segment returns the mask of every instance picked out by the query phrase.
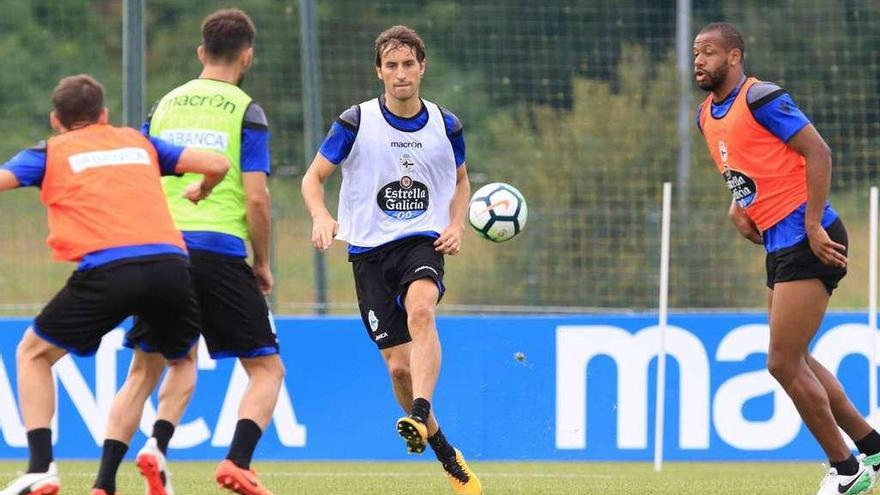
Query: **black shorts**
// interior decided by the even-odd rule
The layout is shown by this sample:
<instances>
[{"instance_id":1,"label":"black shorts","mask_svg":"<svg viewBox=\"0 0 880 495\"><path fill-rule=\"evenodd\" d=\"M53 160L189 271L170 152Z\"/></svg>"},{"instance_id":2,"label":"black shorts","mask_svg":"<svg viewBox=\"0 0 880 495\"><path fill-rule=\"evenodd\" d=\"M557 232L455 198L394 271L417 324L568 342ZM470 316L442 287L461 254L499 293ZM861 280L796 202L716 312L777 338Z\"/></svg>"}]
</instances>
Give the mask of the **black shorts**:
<instances>
[{"instance_id":1,"label":"black shorts","mask_svg":"<svg viewBox=\"0 0 880 495\"><path fill-rule=\"evenodd\" d=\"M817 278L822 282L830 295L847 272L846 268L825 265L812 251L809 245L809 241L805 240L795 245L772 253L768 253L766 257L767 285L772 290L775 283ZM838 218L826 229L831 240L848 247L847 232L842 221Z\"/></svg>"},{"instance_id":2,"label":"black shorts","mask_svg":"<svg viewBox=\"0 0 880 495\"><path fill-rule=\"evenodd\" d=\"M423 278L429 278L435 281L440 291L441 299L445 290L443 283L444 261L443 255L435 251L434 239L423 236L416 236L389 243L369 252L349 256L353 269L359 308L367 333L380 349L388 348L411 341L404 304L407 289L413 281Z\"/></svg>"},{"instance_id":3,"label":"black shorts","mask_svg":"<svg viewBox=\"0 0 880 495\"><path fill-rule=\"evenodd\" d=\"M244 259L198 250L190 250L190 261L193 271L193 282L201 310L201 330L212 358L239 357L247 358L278 354L279 346L270 312L252 269ZM131 333L135 335L149 331L150 323L137 319Z\"/></svg>"},{"instance_id":4,"label":"black shorts","mask_svg":"<svg viewBox=\"0 0 880 495\"><path fill-rule=\"evenodd\" d=\"M177 255L155 255L115 261L92 269L75 271L60 292L55 296L35 319L33 329L39 337L78 356L90 356L96 352L103 336L113 330L131 315L150 323L155 330L138 336L128 336L134 343L149 342L155 351L170 359L184 357L198 338L199 326L199 313L197 301L192 287L190 267L185 258Z\"/></svg>"}]
</instances>

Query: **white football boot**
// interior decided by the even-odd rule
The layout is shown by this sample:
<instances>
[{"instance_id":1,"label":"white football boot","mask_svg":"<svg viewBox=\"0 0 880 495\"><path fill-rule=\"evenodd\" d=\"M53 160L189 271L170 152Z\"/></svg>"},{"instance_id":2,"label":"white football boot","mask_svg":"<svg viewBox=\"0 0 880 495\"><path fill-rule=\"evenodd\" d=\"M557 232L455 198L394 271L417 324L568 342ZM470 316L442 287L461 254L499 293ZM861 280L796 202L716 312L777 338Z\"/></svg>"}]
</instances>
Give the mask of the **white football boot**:
<instances>
[{"instance_id":1,"label":"white football boot","mask_svg":"<svg viewBox=\"0 0 880 495\"><path fill-rule=\"evenodd\" d=\"M147 441L144 446L138 453L136 457L136 463L139 471L144 478L147 495L174 495L174 490L171 483L170 476L167 466L165 457L157 446L157 442L155 438L151 437Z\"/></svg>"},{"instance_id":2,"label":"white football boot","mask_svg":"<svg viewBox=\"0 0 880 495\"><path fill-rule=\"evenodd\" d=\"M38 473L29 473L23 474L13 481L4 489L0 491L0 495L18 495L22 494L35 495L57 495L60 490L60 481L58 476L56 464L53 461L46 472Z\"/></svg>"},{"instance_id":3,"label":"white football boot","mask_svg":"<svg viewBox=\"0 0 880 495\"><path fill-rule=\"evenodd\" d=\"M867 493L871 485L871 469L860 462L858 471L854 474L849 476L839 474L835 468L831 468L821 482L819 488L817 495L851 495Z\"/></svg>"}]
</instances>

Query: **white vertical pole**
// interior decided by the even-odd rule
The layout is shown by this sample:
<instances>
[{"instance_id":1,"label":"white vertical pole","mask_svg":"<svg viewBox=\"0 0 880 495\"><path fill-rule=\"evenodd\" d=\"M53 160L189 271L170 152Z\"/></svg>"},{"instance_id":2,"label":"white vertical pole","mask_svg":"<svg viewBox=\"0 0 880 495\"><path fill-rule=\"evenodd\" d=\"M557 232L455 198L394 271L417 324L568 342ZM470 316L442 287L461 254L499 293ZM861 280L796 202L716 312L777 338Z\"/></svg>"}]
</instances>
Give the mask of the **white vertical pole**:
<instances>
[{"instance_id":1,"label":"white vertical pole","mask_svg":"<svg viewBox=\"0 0 880 495\"><path fill-rule=\"evenodd\" d=\"M668 290L670 245L671 183L666 181L663 185L661 238L660 280L658 315L659 342L657 372L655 422L655 436L654 467L656 472L662 471L664 434L666 363L666 332L668 312Z\"/></svg>"},{"instance_id":2,"label":"white vertical pole","mask_svg":"<svg viewBox=\"0 0 880 495\"><path fill-rule=\"evenodd\" d=\"M870 357L868 383L869 387L869 401L868 420L874 420L877 406L878 395L877 372L877 324L878 254L878 186L873 186L870 190L870 203L869 276L869 328L871 332L870 345Z\"/></svg>"}]
</instances>

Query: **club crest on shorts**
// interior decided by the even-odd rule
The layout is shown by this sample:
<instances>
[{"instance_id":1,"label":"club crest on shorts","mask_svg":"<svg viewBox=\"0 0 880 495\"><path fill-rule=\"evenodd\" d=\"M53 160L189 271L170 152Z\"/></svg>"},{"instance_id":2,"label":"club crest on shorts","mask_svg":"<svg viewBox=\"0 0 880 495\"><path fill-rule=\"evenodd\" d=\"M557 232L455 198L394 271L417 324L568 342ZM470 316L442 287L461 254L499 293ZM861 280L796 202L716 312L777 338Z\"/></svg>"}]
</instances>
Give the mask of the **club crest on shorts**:
<instances>
[{"instance_id":1,"label":"club crest on shorts","mask_svg":"<svg viewBox=\"0 0 880 495\"><path fill-rule=\"evenodd\" d=\"M379 321L375 314L373 310L372 309L368 311L368 322L370 327L373 332L377 331L379 323Z\"/></svg>"}]
</instances>

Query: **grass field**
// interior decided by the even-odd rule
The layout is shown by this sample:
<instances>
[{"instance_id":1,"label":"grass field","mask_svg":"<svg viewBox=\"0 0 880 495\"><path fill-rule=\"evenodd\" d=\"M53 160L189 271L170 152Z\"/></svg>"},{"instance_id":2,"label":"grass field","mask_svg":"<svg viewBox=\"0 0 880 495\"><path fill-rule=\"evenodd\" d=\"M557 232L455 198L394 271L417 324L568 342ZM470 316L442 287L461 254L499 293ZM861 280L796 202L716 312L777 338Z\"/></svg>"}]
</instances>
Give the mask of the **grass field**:
<instances>
[{"instance_id":1,"label":"grass field","mask_svg":"<svg viewBox=\"0 0 880 495\"><path fill-rule=\"evenodd\" d=\"M482 479L485 495L539 494L544 495L583 494L700 494L775 495L814 494L824 473L818 462L790 463L667 463L662 474L654 474L652 465L644 463L512 463L485 462L471 464ZM443 494L452 493L437 464L424 462L397 463L393 462L288 462L284 463L260 463L255 466L268 488L278 495L355 495L380 494L384 495ZM176 492L180 495L199 495L228 493L217 488L213 480L214 463L179 462L172 465L172 473ZM88 494L98 462L61 461L59 465L62 476L62 494ZM143 484L133 464L129 462L120 469L118 493L122 495L143 494ZM0 462L0 479L5 484L25 462Z\"/></svg>"}]
</instances>

